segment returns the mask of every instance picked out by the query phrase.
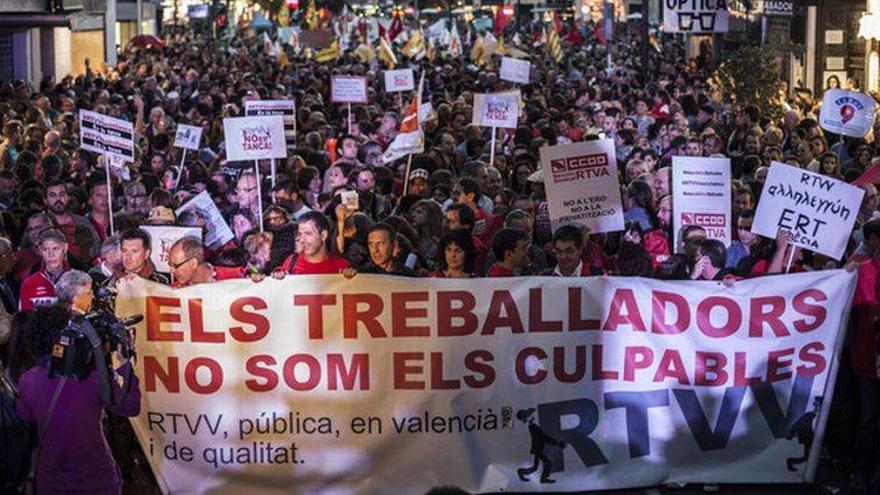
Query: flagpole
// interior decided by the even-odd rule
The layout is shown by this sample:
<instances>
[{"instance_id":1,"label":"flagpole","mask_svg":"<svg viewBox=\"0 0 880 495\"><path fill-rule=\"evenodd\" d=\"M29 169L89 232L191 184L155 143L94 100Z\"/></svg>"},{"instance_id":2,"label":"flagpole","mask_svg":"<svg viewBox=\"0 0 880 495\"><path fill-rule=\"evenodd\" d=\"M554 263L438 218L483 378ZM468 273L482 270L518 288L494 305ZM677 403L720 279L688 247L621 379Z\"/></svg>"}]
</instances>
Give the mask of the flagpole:
<instances>
[{"instance_id":1,"label":"flagpole","mask_svg":"<svg viewBox=\"0 0 880 495\"><path fill-rule=\"evenodd\" d=\"M262 202L262 196L261 181L259 167L259 160L255 160L254 163L256 177L258 197L257 200L258 204L258 208L259 222L260 232L263 233L264 229L263 215Z\"/></svg>"},{"instance_id":2,"label":"flagpole","mask_svg":"<svg viewBox=\"0 0 880 495\"><path fill-rule=\"evenodd\" d=\"M179 186L180 178L181 178L184 165L185 158L187 149L183 147L182 152L182 156L178 170L178 174L175 181L174 187L175 191Z\"/></svg>"},{"instance_id":3,"label":"flagpole","mask_svg":"<svg viewBox=\"0 0 880 495\"><path fill-rule=\"evenodd\" d=\"M495 149L496 139L496 130L497 128L493 126L492 129L492 134L490 152L490 161L489 165L490 167L494 166Z\"/></svg>"},{"instance_id":4,"label":"flagpole","mask_svg":"<svg viewBox=\"0 0 880 495\"><path fill-rule=\"evenodd\" d=\"M348 134L351 135L352 133L351 109L351 102L348 102L347 106L348 106Z\"/></svg>"},{"instance_id":5,"label":"flagpole","mask_svg":"<svg viewBox=\"0 0 880 495\"><path fill-rule=\"evenodd\" d=\"M786 266L785 273L789 273L790 271L793 260L794 254L796 248L793 244L789 244L790 250L787 263Z\"/></svg>"},{"instance_id":6,"label":"flagpole","mask_svg":"<svg viewBox=\"0 0 880 495\"><path fill-rule=\"evenodd\" d=\"M271 166L271 186L274 190L276 183L276 159L272 158L270 162Z\"/></svg>"},{"instance_id":7,"label":"flagpole","mask_svg":"<svg viewBox=\"0 0 880 495\"><path fill-rule=\"evenodd\" d=\"M104 155L107 189L109 212L109 216L110 232L111 236L115 234L115 228L113 214L113 205L112 188L110 172L110 160L111 158L109 154Z\"/></svg>"},{"instance_id":8,"label":"flagpole","mask_svg":"<svg viewBox=\"0 0 880 495\"><path fill-rule=\"evenodd\" d=\"M403 192L403 196L406 196L408 192L408 186L410 174L411 165L412 161L412 152L408 156L407 165L405 175L405 180Z\"/></svg>"}]
</instances>

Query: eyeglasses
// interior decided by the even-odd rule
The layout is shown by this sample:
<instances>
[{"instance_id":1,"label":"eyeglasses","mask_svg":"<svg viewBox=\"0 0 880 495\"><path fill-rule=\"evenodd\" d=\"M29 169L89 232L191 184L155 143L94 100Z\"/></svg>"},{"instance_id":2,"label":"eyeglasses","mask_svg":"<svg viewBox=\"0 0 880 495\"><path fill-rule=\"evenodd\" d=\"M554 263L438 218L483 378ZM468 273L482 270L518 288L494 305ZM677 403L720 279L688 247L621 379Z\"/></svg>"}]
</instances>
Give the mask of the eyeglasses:
<instances>
[{"instance_id":1,"label":"eyeglasses","mask_svg":"<svg viewBox=\"0 0 880 495\"><path fill-rule=\"evenodd\" d=\"M189 261L195 258L189 257L179 263L172 263L169 258L169 267L174 270L178 269Z\"/></svg>"}]
</instances>

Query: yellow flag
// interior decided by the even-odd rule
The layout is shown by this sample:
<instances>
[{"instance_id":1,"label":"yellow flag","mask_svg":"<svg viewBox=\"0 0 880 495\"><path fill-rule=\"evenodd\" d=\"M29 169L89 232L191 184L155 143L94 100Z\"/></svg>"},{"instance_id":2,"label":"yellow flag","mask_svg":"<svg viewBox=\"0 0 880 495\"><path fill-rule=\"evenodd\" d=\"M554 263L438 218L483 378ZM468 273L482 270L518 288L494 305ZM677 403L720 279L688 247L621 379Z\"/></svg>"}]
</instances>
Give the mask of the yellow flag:
<instances>
[{"instance_id":1,"label":"yellow flag","mask_svg":"<svg viewBox=\"0 0 880 495\"><path fill-rule=\"evenodd\" d=\"M380 42L378 51L377 55L379 59L383 61L386 65L388 69L393 69L397 63L397 59L392 48L385 37L380 37Z\"/></svg>"},{"instance_id":2,"label":"yellow flag","mask_svg":"<svg viewBox=\"0 0 880 495\"><path fill-rule=\"evenodd\" d=\"M361 43L355 50L354 54L358 59L362 63L367 63L371 61L376 58L376 54L374 50L370 44L365 43Z\"/></svg>"},{"instance_id":3,"label":"yellow flag","mask_svg":"<svg viewBox=\"0 0 880 495\"><path fill-rule=\"evenodd\" d=\"M315 4L315 0L310 0L309 4L307 8L305 18L308 29L317 29L319 21L318 16L317 10Z\"/></svg>"},{"instance_id":4,"label":"yellow flag","mask_svg":"<svg viewBox=\"0 0 880 495\"><path fill-rule=\"evenodd\" d=\"M471 59L473 63L478 64L483 64L484 41L483 37L479 36L476 40L472 49L471 54Z\"/></svg>"},{"instance_id":5,"label":"yellow flag","mask_svg":"<svg viewBox=\"0 0 880 495\"><path fill-rule=\"evenodd\" d=\"M327 48L320 50L315 56L315 60L320 63L324 63L331 62L337 60L340 56L340 49L338 41L334 40L332 44Z\"/></svg>"},{"instance_id":6,"label":"yellow flag","mask_svg":"<svg viewBox=\"0 0 880 495\"><path fill-rule=\"evenodd\" d=\"M546 48L548 53L557 64L562 62L563 56L561 41L558 32L553 28L547 30L547 43Z\"/></svg>"}]
</instances>

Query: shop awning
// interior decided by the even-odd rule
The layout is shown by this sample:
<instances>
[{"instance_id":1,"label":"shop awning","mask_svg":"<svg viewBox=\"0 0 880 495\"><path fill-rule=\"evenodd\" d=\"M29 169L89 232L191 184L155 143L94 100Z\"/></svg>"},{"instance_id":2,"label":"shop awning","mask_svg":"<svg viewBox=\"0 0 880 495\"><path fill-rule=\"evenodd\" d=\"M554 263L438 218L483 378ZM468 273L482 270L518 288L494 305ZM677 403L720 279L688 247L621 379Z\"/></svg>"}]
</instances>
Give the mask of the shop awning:
<instances>
[{"instance_id":1,"label":"shop awning","mask_svg":"<svg viewBox=\"0 0 880 495\"><path fill-rule=\"evenodd\" d=\"M70 22L69 15L65 14L31 13L5 13L0 16L0 28L17 28L24 29L38 27L70 27Z\"/></svg>"}]
</instances>

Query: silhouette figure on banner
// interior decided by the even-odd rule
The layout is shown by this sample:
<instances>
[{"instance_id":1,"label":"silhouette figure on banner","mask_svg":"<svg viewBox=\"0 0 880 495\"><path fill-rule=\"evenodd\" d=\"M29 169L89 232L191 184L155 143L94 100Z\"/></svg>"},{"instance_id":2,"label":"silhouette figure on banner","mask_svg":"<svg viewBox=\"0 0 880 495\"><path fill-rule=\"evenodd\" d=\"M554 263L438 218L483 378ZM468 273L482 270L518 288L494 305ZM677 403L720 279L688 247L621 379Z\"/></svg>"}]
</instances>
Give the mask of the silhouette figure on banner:
<instances>
[{"instance_id":1,"label":"silhouette figure on banner","mask_svg":"<svg viewBox=\"0 0 880 495\"><path fill-rule=\"evenodd\" d=\"M549 477L553 467L552 460L544 453L545 447L549 444L565 449L566 443L558 440L546 434L536 422L534 418L535 408L528 408L517 411L516 415L517 419L528 425L531 444L530 452L533 456L533 462L530 467L517 469L517 474L522 481L529 481L528 476L536 472L539 468L539 464L543 465L540 480L541 483L555 483L555 481Z\"/></svg>"},{"instance_id":2,"label":"silhouette figure on banner","mask_svg":"<svg viewBox=\"0 0 880 495\"><path fill-rule=\"evenodd\" d=\"M804 448L804 453L802 457L794 457L785 459L788 471L796 471L796 465L804 463L808 460L813 442L814 438L814 421L820 414L823 398L818 396L814 398L814 409L807 412L797 420L792 425L786 438L790 440L797 437L798 441Z\"/></svg>"}]
</instances>

